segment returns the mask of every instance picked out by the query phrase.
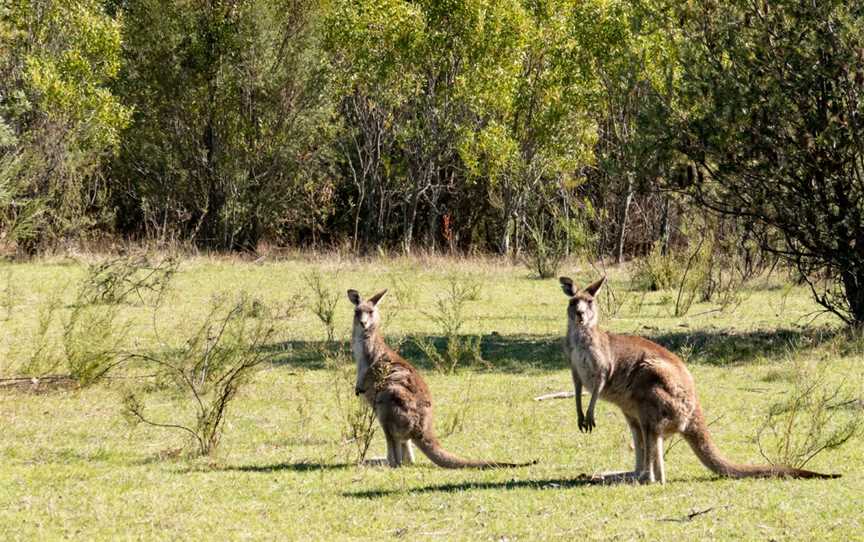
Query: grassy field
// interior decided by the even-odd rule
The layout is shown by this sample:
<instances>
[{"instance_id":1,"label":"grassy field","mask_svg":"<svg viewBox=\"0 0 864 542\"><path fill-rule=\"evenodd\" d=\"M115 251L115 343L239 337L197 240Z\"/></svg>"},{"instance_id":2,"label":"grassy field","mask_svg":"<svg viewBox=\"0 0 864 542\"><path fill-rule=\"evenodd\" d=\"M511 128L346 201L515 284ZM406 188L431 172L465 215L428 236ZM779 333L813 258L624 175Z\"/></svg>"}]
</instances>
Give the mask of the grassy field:
<instances>
[{"instance_id":1,"label":"grassy field","mask_svg":"<svg viewBox=\"0 0 864 542\"><path fill-rule=\"evenodd\" d=\"M565 299L555 280L534 280L525 269L494 260L399 260L370 262L299 258L263 264L202 257L184 261L159 312L140 304L124 305L122 316L132 326L127 348L152 349L157 337L180 342L204 316L215 293L244 291L275 307L311 299L302 276L317 269L340 296L334 325L340 342L348 340L352 308L343 291L354 287L366 295L385 287L391 291L382 303L387 335L404 344L403 353L423 370L437 404L438 424L444 446L463 456L511 461L540 460L534 467L489 471L444 471L421 456L416 466L395 470L354 464L354 445L342 442L343 415L336 403L341 383L315 353L325 339L324 327L308 309L277 321L272 347L276 357L233 402L221 447L213 457L193 459L175 452L186 441L180 432L129 424L122 414L121 393L136 382L121 378L123 372L90 388L39 393L0 388L0 539L460 539L464 540L597 539L864 539L864 516L861 512L864 462L860 436L841 449L819 455L807 468L844 475L836 481L720 480L701 466L684 442L670 447L667 457L667 486L587 486L581 474L633 468L625 423L613 406L600 402L596 429L589 436L578 431L573 400L533 401L536 395L573 388L560 344L565 327ZM723 452L736 461L763 462L753 438L769 406L790 391L794 364L801 361L828 366L831 381L845 381L861 397L864 368L863 343L834 334L829 318L806 326L815 307L806 290L768 281L744 292L739 307L721 312L708 304L695 304L686 317L671 317L672 294L631 292L625 270L610 270L610 284L618 299L601 319L607 330L645 335L668 346L688 362L715 438ZM7 264L1 275L11 287L0 324L0 376L15 376L29 348L39 306L55 291L71 304L76 284L86 273L86 263L57 259L25 264ZM489 366L461 369L451 376L434 372L410 340L441 334L427 313L454 276L479 286L478 298L468 303L464 333L483 336L482 353ZM183 402L155 389L146 397L164 415L183 415ZM583 266L566 271L583 284L595 274ZM378 431L370 454L380 457L386 448Z\"/></svg>"}]
</instances>

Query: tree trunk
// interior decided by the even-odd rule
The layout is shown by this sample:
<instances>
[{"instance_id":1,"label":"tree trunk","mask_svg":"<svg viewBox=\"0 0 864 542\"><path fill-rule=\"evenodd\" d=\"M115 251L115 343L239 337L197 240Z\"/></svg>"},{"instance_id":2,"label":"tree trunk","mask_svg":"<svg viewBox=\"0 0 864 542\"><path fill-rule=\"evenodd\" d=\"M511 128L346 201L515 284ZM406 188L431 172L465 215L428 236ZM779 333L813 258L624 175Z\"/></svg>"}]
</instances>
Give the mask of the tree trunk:
<instances>
[{"instance_id":1,"label":"tree trunk","mask_svg":"<svg viewBox=\"0 0 864 542\"><path fill-rule=\"evenodd\" d=\"M668 253L670 237L669 212L670 203L668 197L664 199L662 210L660 232L661 253L664 257Z\"/></svg>"},{"instance_id":2,"label":"tree trunk","mask_svg":"<svg viewBox=\"0 0 864 542\"><path fill-rule=\"evenodd\" d=\"M854 321L852 323L859 326L864 324L864 270L852 268L842 271L842 278L845 296L847 301L850 313Z\"/></svg>"},{"instance_id":3,"label":"tree trunk","mask_svg":"<svg viewBox=\"0 0 864 542\"><path fill-rule=\"evenodd\" d=\"M633 190L634 186L632 174L628 174L628 178L627 191L623 208L620 229L617 251L617 263L619 264L623 263L623 257L626 234L627 223L629 215L629 209L633 196Z\"/></svg>"}]
</instances>

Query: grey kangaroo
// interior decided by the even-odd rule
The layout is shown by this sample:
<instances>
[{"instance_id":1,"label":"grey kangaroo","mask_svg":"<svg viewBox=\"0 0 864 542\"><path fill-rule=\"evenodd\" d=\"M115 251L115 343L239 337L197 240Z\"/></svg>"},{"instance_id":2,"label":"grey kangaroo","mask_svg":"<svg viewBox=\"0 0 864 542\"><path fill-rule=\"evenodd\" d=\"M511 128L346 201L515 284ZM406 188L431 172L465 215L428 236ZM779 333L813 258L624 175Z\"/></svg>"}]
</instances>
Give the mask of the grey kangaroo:
<instances>
[{"instance_id":1,"label":"grey kangaroo","mask_svg":"<svg viewBox=\"0 0 864 542\"><path fill-rule=\"evenodd\" d=\"M405 462L410 464L414 462L412 442L434 463L440 467L453 469L466 468L496 468L525 466L533 463L519 464L463 459L443 450L433 431L433 408L431 394L424 380L416 368L386 345L380 332L380 319L378 305L387 290L382 291L364 301L356 290L351 289L347 291L349 299L355 306L351 344L352 352L357 365L357 374L355 394L362 395L374 410L387 441L387 462L392 467L399 467Z\"/></svg>"},{"instance_id":2,"label":"grey kangaroo","mask_svg":"<svg viewBox=\"0 0 864 542\"><path fill-rule=\"evenodd\" d=\"M840 475L817 473L785 466L761 466L734 464L723 457L712 440L696 394L693 378L684 364L677 356L659 345L641 337L618 335L598 329L598 309L594 298L605 282L605 276L579 292L570 278L560 277L560 284L569 301L567 310L568 320L566 344L575 390L578 424L581 431L591 432L595 426L595 408L598 397L614 404L620 408L631 430L636 455L635 470L631 473L623 473L624 477L649 483L657 481L664 484L666 479L663 458L663 438L680 432L703 465L721 476L736 478L757 477L833 478ZM591 393L587 413L583 413L581 394L583 386Z\"/></svg>"}]
</instances>

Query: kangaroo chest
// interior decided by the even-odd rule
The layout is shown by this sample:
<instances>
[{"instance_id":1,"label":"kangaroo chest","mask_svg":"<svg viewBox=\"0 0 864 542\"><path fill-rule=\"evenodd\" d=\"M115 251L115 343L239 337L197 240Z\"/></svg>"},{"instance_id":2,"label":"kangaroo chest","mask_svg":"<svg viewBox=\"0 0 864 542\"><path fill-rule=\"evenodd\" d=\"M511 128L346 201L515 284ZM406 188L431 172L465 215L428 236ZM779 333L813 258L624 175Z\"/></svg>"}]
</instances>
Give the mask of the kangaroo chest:
<instances>
[{"instance_id":1,"label":"kangaroo chest","mask_svg":"<svg viewBox=\"0 0 864 542\"><path fill-rule=\"evenodd\" d=\"M571 365L578 375L581 382L589 391L593 391L597 381L602 376L608 377L611 369L611 362L605 348L596 340L590 337L586 337L571 333L568 338L569 355Z\"/></svg>"}]
</instances>

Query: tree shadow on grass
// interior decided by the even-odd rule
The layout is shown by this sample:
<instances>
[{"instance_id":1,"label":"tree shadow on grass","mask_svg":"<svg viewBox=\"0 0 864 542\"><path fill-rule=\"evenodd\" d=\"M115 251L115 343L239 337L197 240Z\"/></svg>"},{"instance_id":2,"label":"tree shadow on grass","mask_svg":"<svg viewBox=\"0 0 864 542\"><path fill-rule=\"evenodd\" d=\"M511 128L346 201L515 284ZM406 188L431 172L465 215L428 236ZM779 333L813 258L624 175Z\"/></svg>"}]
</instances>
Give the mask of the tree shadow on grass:
<instances>
[{"instance_id":1,"label":"tree shadow on grass","mask_svg":"<svg viewBox=\"0 0 864 542\"><path fill-rule=\"evenodd\" d=\"M739 331L726 329L667 331L648 330L640 335L660 344L688 361L720 366L729 366L765 359L779 358L791 351L800 352L816 348L843 331L824 328L787 329ZM481 336L481 354L486 364L472 368L504 373L521 373L531 371L556 371L568 368L563 346L563 337L555 335L502 335L493 333ZM273 361L275 365L320 369L325 367L323 352L343 350L349 356L347 344L338 342L310 341L289 341L265 346L274 356ZM431 341L441 353L446 349L446 339L441 336L407 336L399 349L400 354L424 372L434 370L434 366L418 346L416 342Z\"/></svg>"},{"instance_id":2,"label":"tree shadow on grass","mask_svg":"<svg viewBox=\"0 0 864 542\"><path fill-rule=\"evenodd\" d=\"M645 336L691 362L697 362L717 366L729 366L752 362L759 359L774 359L781 358L789 353L799 353L814 349L836 337L842 331L824 328L814 328L788 329L742 331L720 329L666 332Z\"/></svg>"},{"instance_id":3,"label":"tree shadow on grass","mask_svg":"<svg viewBox=\"0 0 864 542\"><path fill-rule=\"evenodd\" d=\"M511 335L505 336L494 333L481 336L481 349L482 359L489 365L479 365L472 368L481 370L485 368L497 372L520 373L529 369L550 371L565 368L566 362L563 350L563 338L556 336L524 335ZM287 341L264 346L273 356L272 364L277 365L315 369L325 368L325 352L345 351L350 357L347 344L338 342L314 341ZM434 371L434 366L429 359L417 345L418 342L431 342L442 353L446 348L447 341L445 337L425 335L421 336L406 336L399 349L399 353L422 371ZM390 340L388 344L395 345L397 342Z\"/></svg>"}]
</instances>

